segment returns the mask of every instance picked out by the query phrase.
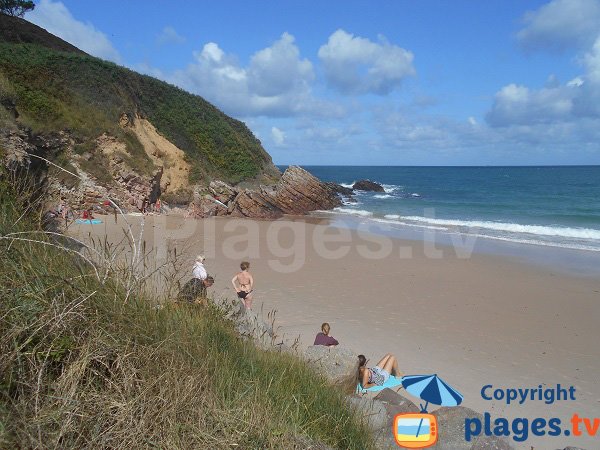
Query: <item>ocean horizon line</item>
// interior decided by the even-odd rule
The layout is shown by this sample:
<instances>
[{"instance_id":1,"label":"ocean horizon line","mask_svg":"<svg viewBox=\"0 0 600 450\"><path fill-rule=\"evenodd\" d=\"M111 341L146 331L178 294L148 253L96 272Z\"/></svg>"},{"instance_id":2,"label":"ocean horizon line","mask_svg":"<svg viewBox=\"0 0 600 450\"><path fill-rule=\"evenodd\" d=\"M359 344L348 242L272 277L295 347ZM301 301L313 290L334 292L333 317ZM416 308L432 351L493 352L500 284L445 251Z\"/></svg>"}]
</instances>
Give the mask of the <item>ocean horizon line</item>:
<instances>
[{"instance_id":1,"label":"ocean horizon line","mask_svg":"<svg viewBox=\"0 0 600 450\"><path fill-rule=\"evenodd\" d=\"M358 168L362 167L381 168L560 168L567 167L571 168L584 167L600 167L600 164L565 164L559 165L553 164L541 165L355 165L333 164L310 164L292 163L286 164L278 163L274 163L276 167L290 166L313 167L341 167Z\"/></svg>"}]
</instances>

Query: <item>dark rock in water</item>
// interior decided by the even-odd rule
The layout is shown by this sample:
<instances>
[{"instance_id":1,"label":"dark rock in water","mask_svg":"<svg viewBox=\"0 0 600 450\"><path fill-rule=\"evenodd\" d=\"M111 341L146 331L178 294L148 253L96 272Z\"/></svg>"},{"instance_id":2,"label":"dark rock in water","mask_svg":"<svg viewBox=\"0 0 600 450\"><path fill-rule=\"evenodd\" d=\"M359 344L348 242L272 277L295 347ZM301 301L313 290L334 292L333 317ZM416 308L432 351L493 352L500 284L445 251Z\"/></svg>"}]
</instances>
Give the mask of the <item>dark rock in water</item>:
<instances>
[{"instance_id":1,"label":"dark rock in water","mask_svg":"<svg viewBox=\"0 0 600 450\"><path fill-rule=\"evenodd\" d=\"M366 191L381 192L385 192L384 188L378 183L368 180L360 180L356 182L355 182L353 186L353 189L357 190Z\"/></svg>"},{"instance_id":2,"label":"dark rock in water","mask_svg":"<svg viewBox=\"0 0 600 450\"><path fill-rule=\"evenodd\" d=\"M331 188L335 192L344 196L349 196L353 194L354 192L353 188L349 188L338 184L333 182L326 182L325 184Z\"/></svg>"},{"instance_id":3,"label":"dark rock in water","mask_svg":"<svg viewBox=\"0 0 600 450\"><path fill-rule=\"evenodd\" d=\"M353 203L357 202L353 195L355 191L351 188L350 188L331 182L326 182L325 184L340 196L343 198L344 202Z\"/></svg>"}]
</instances>

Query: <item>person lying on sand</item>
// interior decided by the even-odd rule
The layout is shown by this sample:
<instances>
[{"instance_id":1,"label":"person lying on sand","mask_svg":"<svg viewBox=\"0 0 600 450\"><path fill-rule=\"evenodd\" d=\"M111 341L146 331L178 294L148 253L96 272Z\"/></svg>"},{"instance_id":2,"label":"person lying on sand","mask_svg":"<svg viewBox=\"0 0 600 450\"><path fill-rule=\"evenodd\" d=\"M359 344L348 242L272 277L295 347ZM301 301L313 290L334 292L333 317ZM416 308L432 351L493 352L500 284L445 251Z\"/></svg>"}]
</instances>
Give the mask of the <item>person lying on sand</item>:
<instances>
[{"instance_id":1,"label":"person lying on sand","mask_svg":"<svg viewBox=\"0 0 600 450\"><path fill-rule=\"evenodd\" d=\"M207 288L211 287L214 283L214 278L208 275L205 279L193 278L186 283L181 290L178 296L178 301L200 304L204 306L208 306L207 297Z\"/></svg>"},{"instance_id":2,"label":"person lying on sand","mask_svg":"<svg viewBox=\"0 0 600 450\"><path fill-rule=\"evenodd\" d=\"M239 297L246 309L251 309L253 296L253 289L254 281L252 276L249 272L250 263L245 261L240 264L241 272L237 273L232 279L232 283L237 293L238 299Z\"/></svg>"},{"instance_id":3,"label":"person lying on sand","mask_svg":"<svg viewBox=\"0 0 600 450\"><path fill-rule=\"evenodd\" d=\"M399 370L397 360L395 356L389 353L387 353L374 367L370 368L366 367L367 360L364 355L358 355L358 368L357 377L360 384L364 389L367 389L374 386L382 386L388 379L392 375L399 377L403 376Z\"/></svg>"},{"instance_id":4,"label":"person lying on sand","mask_svg":"<svg viewBox=\"0 0 600 450\"><path fill-rule=\"evenodd\" d=\"M330 325L327 323L323 323L321 327L322 332L318 333L315 338L314 345L335 346L339 344L339 343L336 339L329 335L330 329Z\"/></svg>"}]
</instances>

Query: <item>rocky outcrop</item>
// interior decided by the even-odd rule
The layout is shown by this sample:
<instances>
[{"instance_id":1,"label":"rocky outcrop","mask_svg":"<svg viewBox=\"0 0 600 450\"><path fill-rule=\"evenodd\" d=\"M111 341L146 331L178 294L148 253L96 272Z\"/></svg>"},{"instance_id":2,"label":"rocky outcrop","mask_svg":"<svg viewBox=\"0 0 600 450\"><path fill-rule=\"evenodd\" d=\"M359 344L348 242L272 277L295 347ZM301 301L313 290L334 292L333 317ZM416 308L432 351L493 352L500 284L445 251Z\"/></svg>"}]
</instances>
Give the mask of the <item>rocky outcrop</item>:
<instances>
[{"instance_id":1,"label":"rocky outcrop","mask_svg":"<svg viewBox=\"0 0 600 450\"><path fill-rule=\"evenodd\" d=\"M383 186L378 183L368 180L360 180L356 182L355 182L353 186L354 191L355 190L367 191L378 192L385 192Z\"/></svg>"},{"instance_id":2,"label":"rocky outcrop","mask_svg":"<svg viewBox=\"0 0 600 450\"><path fill-rule=\"evenodd\" d=\"M228 207L228 215L235 217L244 217L266 219L276 219L283 216L283 211L276 205L270 201L271 199L260 193L252 190L246 189L244 191L240 192L230 204Z\"/></svg>"},{"instance_id":3,"label":"rocky outcrop","mask_svg":"<svg viewBox=\"0 0 600 450\"><path fill-rule=\"evenodd\" d=\"M280 217L284 214L293 214L302 215L314 210L328 210L340 205L341 201L335 190L326 183L322 182L302 168L295 166L291 166L285 172L277 184L270 186L261 186L259 190L246 189L238 193L228 205L228 214L235 217L243 217L269 219L275 219ZM211 185L211 193L230 199L235 190L224 183Z\"/></svg>"},{"instance_id":4,"label":"rocky outcrop","mask_svg":"<svg viewBox=\"0 0 600 450\"><path fill-rule=\"evenodd\" d=\"M305 214L310 211L331 209L342 204L335 191L329 186L315 177L305 170L297 166L290 166L284 173L273 191L269 193L275 204L286 214Z\"/></svg>"}]
</instances>

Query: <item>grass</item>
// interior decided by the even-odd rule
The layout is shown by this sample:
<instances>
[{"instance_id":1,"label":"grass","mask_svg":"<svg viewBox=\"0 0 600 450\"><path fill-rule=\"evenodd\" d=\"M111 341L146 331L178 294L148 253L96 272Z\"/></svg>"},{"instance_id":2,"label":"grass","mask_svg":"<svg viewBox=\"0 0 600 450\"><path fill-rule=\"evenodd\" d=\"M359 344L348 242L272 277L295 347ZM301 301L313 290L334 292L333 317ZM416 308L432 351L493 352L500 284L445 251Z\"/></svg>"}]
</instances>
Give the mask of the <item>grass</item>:
<instances>
[{"instance_id":1,"label":"grass","mask_svg":"<svg viewBox=\"0 0 600 450\"><path fill-rule=\"evenodd\" d=\"M0 179L0 352L0 448L70 448L93 447L118 448L305 448L312 442L321 442L336 448L372 449L371 436L362 422L349 410L342 393L293 355L261 350L238 336L230 323L213 308L178 307L168 304L162 309L153 308L157 301L147 293L142 284L126 284L136 276L127 267L111 268L98 263L95 269L84 259L64 247L63 239L43 234L37 209L14 181L8 181L5 174Z\"/></svg>"},{"instance_id":2,"label":"grass","mask_svg":"<svg viewBox=\"0 0 600 450\"><path fill-rule=\"evenodd\" d=\"M118 126L120 114L126 113L132 116L139 114L149 120L161 134L184 151L192 167L190 178L193 183L213 177L234 183L259 176L262 172L272 173L271 159L259 142L243 123L228 116L200 97L184 91L172 85L88 55L60 51L34 44L18 44L3 42L0 35L0 102L11 101L20 114L19 121L37 133L68 129L74 134L78 142L90 141L105 132L127 143L128 150L140 165L150 163L136 138Z\"/></svg>"}]
</instances>

